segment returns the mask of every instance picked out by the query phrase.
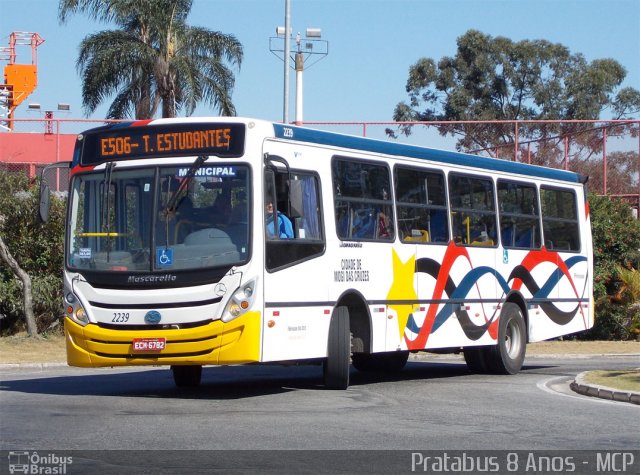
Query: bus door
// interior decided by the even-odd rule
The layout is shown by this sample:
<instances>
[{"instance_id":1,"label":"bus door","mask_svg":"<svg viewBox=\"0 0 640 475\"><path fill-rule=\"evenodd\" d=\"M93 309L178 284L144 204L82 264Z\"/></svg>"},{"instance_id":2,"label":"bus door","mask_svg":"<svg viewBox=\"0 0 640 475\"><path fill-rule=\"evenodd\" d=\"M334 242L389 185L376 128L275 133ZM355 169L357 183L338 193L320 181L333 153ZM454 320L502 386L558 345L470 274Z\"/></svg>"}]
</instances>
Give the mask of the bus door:
<instances>
[{"instance_id":1,"label":"bus door","mask_svg":"<svg viewBox=\"0 0 640 475\"><path fill-rule=\"evenodd\" d=\"M317 259L324 254L325 244L321 216L319 176L315 172L290 169L287 162L280 157L268 156L265 163L263 204L264 215L265 269L264 285L265 317L263 321L263 361L270 361L326 357L328 325L332 310L328 304L328 288L319 278L322 274L322 259Z\"/></svg>"}]
</instances>

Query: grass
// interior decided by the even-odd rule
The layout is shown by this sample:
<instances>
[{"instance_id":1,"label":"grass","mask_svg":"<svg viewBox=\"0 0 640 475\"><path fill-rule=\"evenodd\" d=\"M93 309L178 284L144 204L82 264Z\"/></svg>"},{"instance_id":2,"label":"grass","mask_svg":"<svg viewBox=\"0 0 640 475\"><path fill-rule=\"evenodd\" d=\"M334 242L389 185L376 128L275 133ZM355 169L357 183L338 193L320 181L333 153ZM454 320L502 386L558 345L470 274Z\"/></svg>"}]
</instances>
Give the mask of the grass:
<instances>
[{"instance_id":1,"label":"grass","mask_svg":"<svg viewBox=\"0 0 640 475\"><path fill-rule=\"evenodd\" d=\"M66 363L66 353L64 336L60 335L50 335L45 337L31 338L22 333L14 336L0 337L0 362L16 364L27 363Z\"/></svg>"},{"instance_id":2,"label":"grass","mask_svg":"<svg viewBox=\"0 0 640 475\"><path fill-rule=\"evenodd\" d=\"M564 354L578 355L607 354L640 354L640 341L585 341L563 340L555 340L532 343L527 345L527 355Z\"/></svg>"},{"instance_id":3,"label":"grass","mask_svg":"<svg viewBox=\"0 0 640 475\"><path fill-rule=\"evenodd\" d=\"M640 369L628 371L610 370L609 371L603 370L591 371L586 374L584 378L586 383L600 386L604 386L617 389L624 391L629 391L640 392Z\"/></svg>"}]
</instances>

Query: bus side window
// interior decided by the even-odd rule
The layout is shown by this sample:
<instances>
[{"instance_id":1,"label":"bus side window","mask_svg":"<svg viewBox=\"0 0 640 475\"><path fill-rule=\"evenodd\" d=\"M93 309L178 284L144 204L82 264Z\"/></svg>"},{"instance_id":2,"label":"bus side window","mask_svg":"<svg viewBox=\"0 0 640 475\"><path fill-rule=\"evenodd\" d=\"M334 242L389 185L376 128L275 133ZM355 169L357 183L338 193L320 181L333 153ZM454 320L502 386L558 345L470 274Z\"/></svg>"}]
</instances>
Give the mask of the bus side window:
<instances>
[{"instance_id":1,"label":"bus side window","mask_svg":"<svg viewBox=\"0 0 640 475\"><path fill-rule=\"evenodd\" d=\"M311 175L297 174L292 174L292 178L290 181L290 207L291 213L290 217L293 223L295 234L298 239L306 239L317 240L322 238L320 226L320 215L319 198L317 178Z\"/></svg>"},{"instance_id":2,"label":"bus side window","mask_svg":"<svg viewBox=\"0 0 640 475\"><path fill-rule=\"evenodd\" d=\"M400 236L403 242L420 243L445 243L449 241L449 233L447 217L445 180L442 172L410 167L396 166L394 170L396 199L396 211Z\"/></svg>"},{"instance_id":3,"label":"bus side window","mask_svg":"<svg viewBox=\"0 0 640 475\"><path fill-rule=\"evenodd\" d=\"M365 162L360 160L335 157L332 163L332 175L334 195L335 221L337 233L340 239L347 240L392 241L395 237L390 174L386 164L378 162Z\"/></svg>"},{"instance_id":4,"label":"bus side window","mask_svg":"<svg viewBox=\"0 0 640 475\"><path fill-rule=\"evenodd\" d=\"M540 217L536 187L530 184L498 179L498 204L500 212L500 229L502 244L504 248L538 249L541 245L540 228Z\"/></svg>"},{"instance_id":5,"label":"bus side window","mask_svg":"<svg viewBox=\"0 0 640 475\"><path fill-rule=\"evenodd\" d=\"M493 183L489 178L451 173L449 177L449 192L451 208L452 226L455 242L462 245L483 246L495 246L497 242L497 233Z\"/></svg>"},{"instance_id":6,"label":"bus side window","mask_svg":"<svg viewBox=\"0 0 640 475\"><path fill-rule=\"evenodd\" d=\"M268 170L265 173L265 205L270 199L277 210L273 209L265 214L266 254L267 270L271 271L316 257L324 252L324 236L321 215L319 178L316 173L293 171L289 172ZM277 213L278 225L274 226L274 217Z\"/></svg>"},{"instance_id":7,"label":"bus side window","mask_svg":"<svg viewBox=\"0 0 640 475\"><path fill-rule=\"evenodd\" d=\"M265 222L265 233L268 240L290 239L294 238L293 226L289 217L287 194L287 180L288 174L276 172L272 170L268 170L265 174L264 216Z\"/></svg>"},{"instance_id":8,"label":"bus side window","mask_svg":"<svg viewBox=\"0 0 640 475\"><path fill-rule=\"evenodd\" d=\"M547 186L542 186L540 192L542 211L543 231L546 247L565 251L579 251L581 246L580 240L576 196L572 190L558 188Z\"/></svg>"}]
</instances>

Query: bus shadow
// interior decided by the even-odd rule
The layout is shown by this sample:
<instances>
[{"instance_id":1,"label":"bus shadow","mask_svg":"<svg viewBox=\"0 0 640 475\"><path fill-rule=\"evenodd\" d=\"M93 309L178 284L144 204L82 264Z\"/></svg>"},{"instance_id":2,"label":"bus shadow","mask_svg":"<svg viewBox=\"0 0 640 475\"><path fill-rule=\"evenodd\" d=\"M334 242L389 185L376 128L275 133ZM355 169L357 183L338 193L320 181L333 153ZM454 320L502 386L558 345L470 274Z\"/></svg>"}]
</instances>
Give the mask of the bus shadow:
<instances>
[{"instance_id":1,"label":"bus shadow","mask_svg":"<svg viewBox=\"0 0 640 475\"><path fill-rule=\"evenodd\" d=\"M161 368L127 371L106 369L96 373L94 369L90 374L77 374L10 380L5 379L0 382L0 390L29 394L40 394L66 396L107 396L153 398L200 399L223 400L243 399L290 392L300 390L324 390L321 365L278 366L272 365L204 367L201 385L195 388L176 388L170 370ZM352 367L350 374L350 388L380 383L415 381L429 381L460 378L474 378L482 380L496 376L471 374L464 363L418 362L408 362L403 370L396 372L360 372ZM545 365L532 366L524 366L523 371L550 368Z\"/></svg>"},{"instance_id":2,"label":"bus shadow","mask_svg":"<svg viewBox=\"0 0 640 475\"><path fill-rule=\"evenodd\" d=\"M482 374L475 374L470 372L464 362L448 362L444 363L436 362L431 362L417 361L408 363L402 371L394 372L360 372L352 368L350 376L350 385L354 386L361 385L370 384L378 382L396 382L416 380L425 380L425 381L449 378L463 378L470 377L483 379L494 377L499 377L502 375ZM551 368L551 366L545 365L533 366L535 365L525 365L521 370L523 373L529 370L536 370L540 369Z\"/></svg>"},{"instance_id":3,"label":"bus shadow","mask_svg":"<svg viewBox=\"0 0 640 475\"><path fill-rule=\"evenodd\" d=\"M82 370L77 370L77 374L69 374L54 376L35 377L30 379L3 379L0 383L0 390L20 393L65 396L87 396L198 399L220 399L247 398L287 392L293 389L266 383L270 381L243 371L244 367L222 367L210 368L204 367L201 385L195 388L179 388L175 386L171 371L167 368L159 368L128 371L105 369L98 372L94 370L89 374L81 374Z\"/></svg>"}]
</instances>

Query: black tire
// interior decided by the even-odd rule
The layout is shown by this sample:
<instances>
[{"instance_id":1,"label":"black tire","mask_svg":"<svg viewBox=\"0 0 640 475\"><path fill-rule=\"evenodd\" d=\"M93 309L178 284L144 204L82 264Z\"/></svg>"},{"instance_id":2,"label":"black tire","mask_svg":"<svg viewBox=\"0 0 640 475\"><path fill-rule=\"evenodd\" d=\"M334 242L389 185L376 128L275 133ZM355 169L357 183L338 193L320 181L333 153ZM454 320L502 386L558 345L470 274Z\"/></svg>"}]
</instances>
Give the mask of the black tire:
<instances>
[{"instance_id":1,"label":"black tire","mask_svg":"<svg viewBox=\"0 0 640 475\"><path fill-rule=\"evenodd\" d=\"M358 371L365 372L394 372L402 370L408 361L409 353L408 351L393 351L395 352L374 353L376 354L357 353L352 355L352 364Z\"/></svg>"},{"instance_id":2,"label":"black tire","mask_svg":"<svg viewBox=\"0 0 640 475\"><path fill-rule=\"evenodd\" d=\"M200 385L202 372L202 366L198 365L190 365L186 366L171 366L172 371L175 384L178 387L197 387Z\"/></svg>"},{"instance_id":3,"label":"black tire","mask_svg":"<svg viewBox=\"0 0 640 475\"><path fill-rule=\"evenodd\" d=\"M475 347L467 347L463 348L464 359L470 372L478 374L486 374L488 371L487 358L487 354L491 347L480 346Z\"/></svg>"},{"instance_id":4,"label":"black tire","mask_svg":"<svg viewBox=\"0 0 640 475\"><path fill-rule=\"evenodd\" d=\"M487 356L487 362L488 368L492 373L501 374L515 374L519 372L522 367L525 356L527 339L525 321L520 308L516 303L505 303L500 314L497 345L490 347Z\"/></svg>"},{"instance_id":5,"label":"black tire","mask_svg":"<svg viewBox=\"0 0 640 475\"><path fill-rule=\"evenodd\" d=\"M347 389L349 382L349 373L351 346L351 341L349 319L349 315L347 307L341 306L335 308L331 319L328 338L327 356L323 362L323 377L326 389Z\"/></svg>"}]
</instances>

